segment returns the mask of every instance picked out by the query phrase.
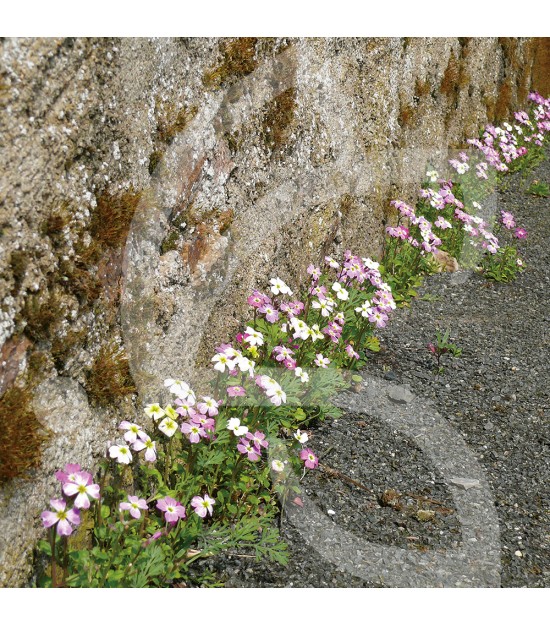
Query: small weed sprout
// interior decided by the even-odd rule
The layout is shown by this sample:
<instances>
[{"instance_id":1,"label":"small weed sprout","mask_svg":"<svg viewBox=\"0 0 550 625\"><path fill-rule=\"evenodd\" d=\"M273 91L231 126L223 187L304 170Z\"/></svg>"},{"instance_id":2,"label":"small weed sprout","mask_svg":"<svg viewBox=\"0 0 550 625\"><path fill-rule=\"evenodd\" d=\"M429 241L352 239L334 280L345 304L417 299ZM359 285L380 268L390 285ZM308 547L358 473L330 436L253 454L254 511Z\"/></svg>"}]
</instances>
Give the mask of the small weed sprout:
<instances>
[{"instance_id":1,"label":"small weed sprout","mask_svg":"<svg viewBox=\"0 0 550 625\"><path fill-rule=\"evenodd\" d=\"M438 330L436 334L436 343L429 343L427 347L436 360L437 371L438 375L443 373L444 369L441 365L441 359L444 354L448 354L454 357L460 357L463 351L453 343L449 341L450 334L450 330L448 330L443 334Z\"/></svg>"}]
</instances>

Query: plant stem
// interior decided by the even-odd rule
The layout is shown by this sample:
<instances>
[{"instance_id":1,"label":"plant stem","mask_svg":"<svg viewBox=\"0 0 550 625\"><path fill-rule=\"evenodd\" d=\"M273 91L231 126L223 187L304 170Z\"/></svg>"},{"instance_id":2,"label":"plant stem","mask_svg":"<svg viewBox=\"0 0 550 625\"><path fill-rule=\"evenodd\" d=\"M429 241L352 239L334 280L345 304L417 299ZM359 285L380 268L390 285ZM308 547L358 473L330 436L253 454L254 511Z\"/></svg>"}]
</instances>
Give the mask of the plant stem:
<instances>
[{"instance_id":1,"label":"plant stem","mask_svg":"<svg viewBox=\"0 0 550 625\"><path fill-rule=\"evenodd\" d=\"M58 588L56 576L57 573L56 568L55 545L56 539L56 535L55 526L51 526L50 531L51 558L51 566L52 588Z\"/></svg>"}]
</instances>

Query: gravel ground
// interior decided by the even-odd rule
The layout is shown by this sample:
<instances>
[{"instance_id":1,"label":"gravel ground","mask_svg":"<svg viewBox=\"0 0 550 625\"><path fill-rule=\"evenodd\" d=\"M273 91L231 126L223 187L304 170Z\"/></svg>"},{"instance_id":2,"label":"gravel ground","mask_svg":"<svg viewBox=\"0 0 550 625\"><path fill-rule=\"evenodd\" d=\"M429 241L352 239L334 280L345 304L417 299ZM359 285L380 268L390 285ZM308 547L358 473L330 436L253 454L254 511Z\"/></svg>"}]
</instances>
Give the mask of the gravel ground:
<instances>
[{"instance_id":1,"label":"gravel ground","mask_svg":"<svg viewBox=\"0 0 550 625\"><path fill-rule=\"evenodd\" d=\"M234 555L205 561L202 565L218 573L229 587L314 587L469 586L540 587L550 586L550 402L549 398L550 284L550 200L529 195L513 180L507 191L499 193L499 209L511 210L530 234L522 249L528 269L511 284L497 284L471 273L440 274L427 279L417 300L395 314L390 325L380 333L383 349L369 360L360 392L343 394L337 402L346 412L337 422L323 423L311 433L311 446L320 453L320 469L309 472L303 482L305 508L294 506L282 518L281 535L289 545L290 559L287 568ZM438 376L426 345L435 339L436 328L450 329L453 341L463 350L462 358L443 357L444 373ZM533 177L550 182L550 161L542 163ZM446 575L462 552L469 564L460 564L454 577ZM390 387L403 395L401 404L387 398ZM453 483L453 476L475 480L469 485ZM363 557L363 564L351 563Z\"/></svg>"}]
</instances>

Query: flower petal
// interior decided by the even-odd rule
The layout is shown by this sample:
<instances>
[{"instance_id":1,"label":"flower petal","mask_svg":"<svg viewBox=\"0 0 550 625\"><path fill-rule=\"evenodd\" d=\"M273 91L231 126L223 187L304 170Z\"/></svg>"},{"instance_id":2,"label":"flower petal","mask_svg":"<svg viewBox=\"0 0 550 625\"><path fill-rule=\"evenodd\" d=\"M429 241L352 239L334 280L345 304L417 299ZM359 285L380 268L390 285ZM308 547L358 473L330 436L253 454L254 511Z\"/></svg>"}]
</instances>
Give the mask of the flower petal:
<instances>
[{"instance_id":1,"label":"flower petal","mask_svg":"<svg viewBox=\"0 0 550 625\"><path fill-rule=\"evenodd\" d=\"M57 531L58 535L64 536L68 536L73 532L72 528L70 524L67 520L64 519L59 521L57 527Z\"/></svg>"},{"instance_id":2,"label":"flower petal","mask_svg":"<svg viewBox=\"0 0 550 625\"><path fill-rule=\"evenodd\" d=\"M57 516L54 512L50 511L45 511L41 513L41 517L42 521L44 527L48 528L55 524L58 520Z\"/></svg>"}]
</instances>

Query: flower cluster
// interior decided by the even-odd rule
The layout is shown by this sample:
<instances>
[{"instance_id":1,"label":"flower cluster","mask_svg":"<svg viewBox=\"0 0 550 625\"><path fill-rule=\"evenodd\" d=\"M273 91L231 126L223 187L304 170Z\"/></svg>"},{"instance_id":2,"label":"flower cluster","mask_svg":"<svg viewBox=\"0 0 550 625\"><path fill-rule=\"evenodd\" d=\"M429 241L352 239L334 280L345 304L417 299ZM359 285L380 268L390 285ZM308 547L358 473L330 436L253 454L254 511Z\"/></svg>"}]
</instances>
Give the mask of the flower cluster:
<instances>
[{"instance_id":1,"label":"flower cluster","mask_svg":"<svg viewBox=\"0 0 550 625\"><path fill-rule=\"evenodd\" d=\"M550 101L531 93L532 111L515 113L515 125L487 126L479 139L468 142L478 150L474 158L462 152L449 161L453 179L442 178L436 170L429 171L415 208L400 200L391 202L398 214L397 224L387 227L386 248L382 264L346 250L341 258L326 256L320 263L307 266L308 281L302 290L293 290L279 277L271 278L265 293L255 288L248 297L249 319L231 341L217 346L210 359L211 369L204 393L196 394L187 381L170 377L163 382L171 402L146 404L144 411L149 426L142 425L143 417L120 422L121 441L108 445L108 458L103 461L98 485L78 464L69 464L56 473L63 497L49 501L52 509L41 512L42 524L51 530L52 579L56 559L55 536L68 537L81 522L82 511L94 516L94 555L79 561L89 563L96 557L99 568L118 562L119 571L104 571L101 582L120 583L138 566L140 554L158 546L172 580L178 579L182 565L200 554L189 546L200 546L208 554L228 543L240 522L243 536L259 535L262 542L269 535L275 508L275 494L285 490L286 470L312 471L320 465L306 430L313 420L341 414L330 402L331 395L347 387L341 368L357 369L367 358L368 350L379 349L375 330L385 327L401 298L401 284L412 297L420 273L429 271L434 258L443 251L455 256L465 240L499 261L486 272L504 280L523 264L517 253L498 238L476 199L464 191L472 181L488 186L490 173L509 171L542 144L550 129ZM504 235L518 242L528 237L511 212L503 210L497 225ZM437 356L454 347L443 338L428 349ZM94 566L80 566L78 558L58 558L83 570L82 576ZM219 542L211 552L207 542L218 535ZM146 559L138 575L145 575L150 566Z\"/></svg>"},{"instance_id":2,"label":"flower cluster","mask_svg":"<svg viewBox=\"0 0 550 625\"><path fill-rule=\"evenodd\" d=\"M72 534L73 526L80 525L80 510L90 509L91 501L99 499L100 493L100 488L98 484L94 484L91 474L82 470L79 464L67 464L64 469L56 472L55 476L61 484L62 492L70 501L73 507L69 510L67 506L69 501L62 499L50 499L50 504L54 511L43 511L41 515L43 526L47 528L56 525L57 534L61 536L68 536Z\"/></svg>"},{"instance_id":3,"label":"flower cluster","mask_svg":"<svg viewBox=\"0 0 550 625\"><path fill-rule=\"evenodd\" d=\"M515 113L515 124L504 123L500 126L487 125L479 138L469 139L468 144L474 149L472 156L462 152L448 161L453 173L451 180L440 177L436 170L427 171L427 181L419 193L419 199L415 208L398 199L391 202L398 212L397 224L386 228L387 239L384 260L385 272L393 276L392 285L401 300L403 294L416 293L410 286L411 282L418 283L410 276L433 272L432 254L436 259L442 250L454 258L460 257L468 263L468 248L478 249L496 258L489 265L501 264L503 258L512 258L519 268L524 265L515 252L510 250L511 245L527 236L525 229L516 226L514 216L504 211L501 220L495 224L482 216L484 212L480 202L490 189L489 173L493 170L496 176L528 165L530 158L543 143L550 130L550 101L533 92L529 97L534 104L530 112L522 111ZM497 235L499 225L514 232L512 242L504 243ZM485 274L493 278L496 274L491 271Z\"/></svg>"}]
</instances>

